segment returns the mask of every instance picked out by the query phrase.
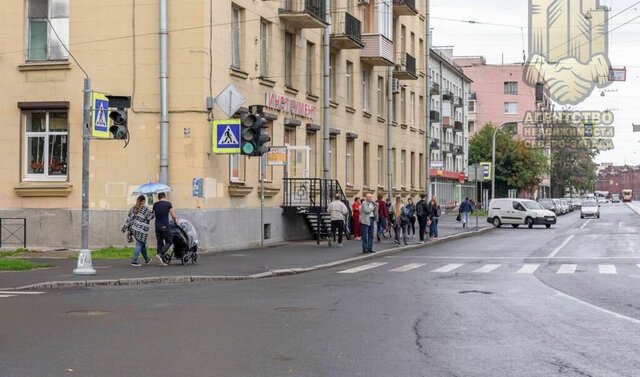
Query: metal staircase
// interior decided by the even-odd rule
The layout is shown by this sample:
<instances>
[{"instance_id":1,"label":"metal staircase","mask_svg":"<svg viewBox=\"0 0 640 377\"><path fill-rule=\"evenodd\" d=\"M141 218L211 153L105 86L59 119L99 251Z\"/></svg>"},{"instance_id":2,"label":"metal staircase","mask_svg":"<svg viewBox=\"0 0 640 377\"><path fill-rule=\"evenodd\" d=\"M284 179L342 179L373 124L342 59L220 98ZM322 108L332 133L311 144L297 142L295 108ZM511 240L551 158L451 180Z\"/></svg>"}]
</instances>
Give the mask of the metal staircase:
<instances>
[{"instance_id":1,"label":"metal staircase","mask_svg":"<svg viewBox=\"0 0 640 377\"><path fill-rule=\"evenodd\" d=\"M284 178L284 199L282 207L285 216L303 216L308 225L311 230L311 235L319 244L321 239L326 239L330 233L330 229L331 223L329 214L326 210L328 205L333 199L336 193L340 194L341 199L347 207L348 211L347 219L345 221L345 232L348 240L350 237L350 228L352 216L350 205L348 200L337 180L317 178Z\"/></svg>"}]
</instances>

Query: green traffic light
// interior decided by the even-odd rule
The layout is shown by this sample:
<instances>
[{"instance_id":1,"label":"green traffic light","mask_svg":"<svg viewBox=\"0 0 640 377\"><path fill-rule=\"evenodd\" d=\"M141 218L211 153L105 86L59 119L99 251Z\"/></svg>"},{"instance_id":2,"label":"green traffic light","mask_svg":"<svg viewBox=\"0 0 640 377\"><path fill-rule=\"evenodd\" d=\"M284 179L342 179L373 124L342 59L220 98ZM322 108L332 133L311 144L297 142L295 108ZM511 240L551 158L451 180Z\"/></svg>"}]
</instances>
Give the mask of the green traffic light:
<instances>
[{"instance_id":1,"label":"green traffic light","mask_svg":"<svg viewBox=\"0 0 640 377\"><path fill-rule=\"evenodd\" d=\"M250 155L254 153L255 147L252 143L244 143L242 146L242 154L246 155Z\"/></svg>"}]
</instances>

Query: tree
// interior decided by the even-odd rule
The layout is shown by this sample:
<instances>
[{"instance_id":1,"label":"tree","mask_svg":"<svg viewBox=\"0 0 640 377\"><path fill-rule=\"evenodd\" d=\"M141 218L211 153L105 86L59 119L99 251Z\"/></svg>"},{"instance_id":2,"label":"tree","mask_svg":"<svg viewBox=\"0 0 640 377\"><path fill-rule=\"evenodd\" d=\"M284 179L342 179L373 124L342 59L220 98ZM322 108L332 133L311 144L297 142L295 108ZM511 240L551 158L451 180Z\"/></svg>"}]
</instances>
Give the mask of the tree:
<instances>
[{"instance_id":1,"label":"tree","mask_svg":"<svg viewBox=\"0 0 640 377\"><path fill-rule=\"evenodd\" d=\"M557 138L552 139L551 172L552 196L557 197L563 197L568 189L570 190L589 191L593 189L596 178L596 165L593 159L598 154L598 150L590 143L589 139L585 139L577 133L571 137L566 137L561 139ZM564 124L562 127L576 127Z\"/></svg>"},{"instance_id":2,"label":"tree","mask_svg":"<svg viewBox=\"0 0 640 377\"><path fill-rule=\"evenodd\" d=\"M496 152L495 159L496 163L495 170L496 174L495 181L496 197L506 196L508 189L515 189L521 192L525 191L533 192L542 181L542 177L548 173L548 160L541 150L528 148L522 140L515 140L510 132L500 129L496 135ZM469 148L469 163L478 163L482 161L491 161L492 149L492 140L495 127L492 123L488 123L471 138Z\"/></svg>"}]
</instances>

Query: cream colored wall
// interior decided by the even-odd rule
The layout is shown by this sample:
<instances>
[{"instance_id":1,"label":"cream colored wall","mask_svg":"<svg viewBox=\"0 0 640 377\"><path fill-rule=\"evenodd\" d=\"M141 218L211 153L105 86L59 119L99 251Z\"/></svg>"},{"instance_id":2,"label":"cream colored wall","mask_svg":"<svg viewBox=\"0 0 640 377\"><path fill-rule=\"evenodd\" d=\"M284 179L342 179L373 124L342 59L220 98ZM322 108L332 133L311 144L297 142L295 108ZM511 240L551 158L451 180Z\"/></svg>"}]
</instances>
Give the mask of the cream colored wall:
<instances>
[{"instance_id":1,"label":"cream colored wall","mask_svg":"<svg viewBox=\"0 0 640 377\"><path fill-rule=\"evenodd\" d=\"M229 198L229 157L210 155L211 131L206 110L206 96L215 96L231 82L247 99L246 105L263 104L266 90L316 105L315 119L303 119L296 133L296 145L305 145L305 123L322 124L322 29L298 30L294 85L299 91L297 95L284 92L284 26L278 16L278 2L239 0L234 3L245 8L241 39L243 47L242 60L247 79L230 75L231 2L214 0L184 2L169 2L169 106L170 110L169 183L174 189L169 197L177 208L241 208L258 206L258 158L246 159L246 185L255 188L247 197ZM13 0L4 5L0 17L0 51L10 51L0 55L0 81L6 89L0 97L0 126L4 130L0 142L0 208L80 208L81 164L82 72L73 61L63 70L19 71L18 67L24 63L25 31L23 1ZM92 78L92 90L133 97L133 106L129 113L129 125L133 139L125 150L118 141L91 141L91 182L90 203L92 208L121 209L131 205L130 192L139 184L158 179L159 135L158 0L138 0L135 11L135 67L134 71L133 9L130 0L109 1L109 6L91 1L70 1L70 50ZM13 190L20 182L19 172L21 135L19 101L70 101L69 181L73 186L70 196L61 198L20 198ZM355 114L345 111L344 80L338 79L338 106L330 111L330 127L343 130L338 137L338 180L345 182L346 131L359 134L355 142L355 189L362 189L362 168L363 142L370 142L370 189L375 190L376 182L386 182L386 177L377 177L377 146L385 146L386 123L378 120L376 95L377 75L384 75L386 91L386 67L374 67L371 76L371 118L364 117L362 110L360 50L337 50L338 72L345 72L347 59L354 63ZM407 168L412 150L417 156L424 151L424 134L394 126L392 139L397 151L395 185L400 188L400 149L407 150ZM274 89L259 83L259 21L261 16L271 22L270 78L276 82ZM320 97L316 102L307 98L305 85L306 39L316 44L316 75L314 93ZM418 16L403 16L397 19L407 26L407 36L412 30L416 35L416 51L419 38L424 35L424 21ZM412 89L416 94L416 124L422 124L417 106L419 96L424 94L424 78L421 74L419 80L402 80L407 87L407 100ZM280 118L274 122L272 145L283 145L285 114L275 112ZM205 178L205 198L192 198L190 181L195 177ZM318 175L322 174L322 134L319 130L314 149L318 155ZM282 169L275 166L272 187L281 187ZM265 201L267 206L276 207L282 203L282 193ZM225 115L217 107L213 112L214 119L225 119ZM213 45L211 60L209 48L210 37ZM416 170L416 183L423 185ZM338 1L338 7L347 5L345 1ZM190 137L185 137L185 128L190 131ZM209 81L210 67L214 75ZM425 60L416 56L418 63Z\"/></svg>"}]
</instances>

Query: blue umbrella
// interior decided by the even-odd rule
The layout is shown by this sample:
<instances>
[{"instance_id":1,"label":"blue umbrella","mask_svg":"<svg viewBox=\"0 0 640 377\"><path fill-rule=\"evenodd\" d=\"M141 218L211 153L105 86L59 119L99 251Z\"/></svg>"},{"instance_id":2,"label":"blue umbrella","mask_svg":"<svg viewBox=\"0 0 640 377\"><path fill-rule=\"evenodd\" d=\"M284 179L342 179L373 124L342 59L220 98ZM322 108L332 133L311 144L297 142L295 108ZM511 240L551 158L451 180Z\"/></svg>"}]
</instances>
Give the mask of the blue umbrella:
<instances>
[{"instance_id":1,"label":"blue umbrella","mask_svg":"<svg viewBox=\"0 0 640 377\"><path fill-rule=\"evenodd\" d=\"M150 182L139 186L131 195L133 196L144 195L155 194L163 192L167 192L171 191L171 188L165 184L158 182Z\"/></svg>"}]
</instances>

